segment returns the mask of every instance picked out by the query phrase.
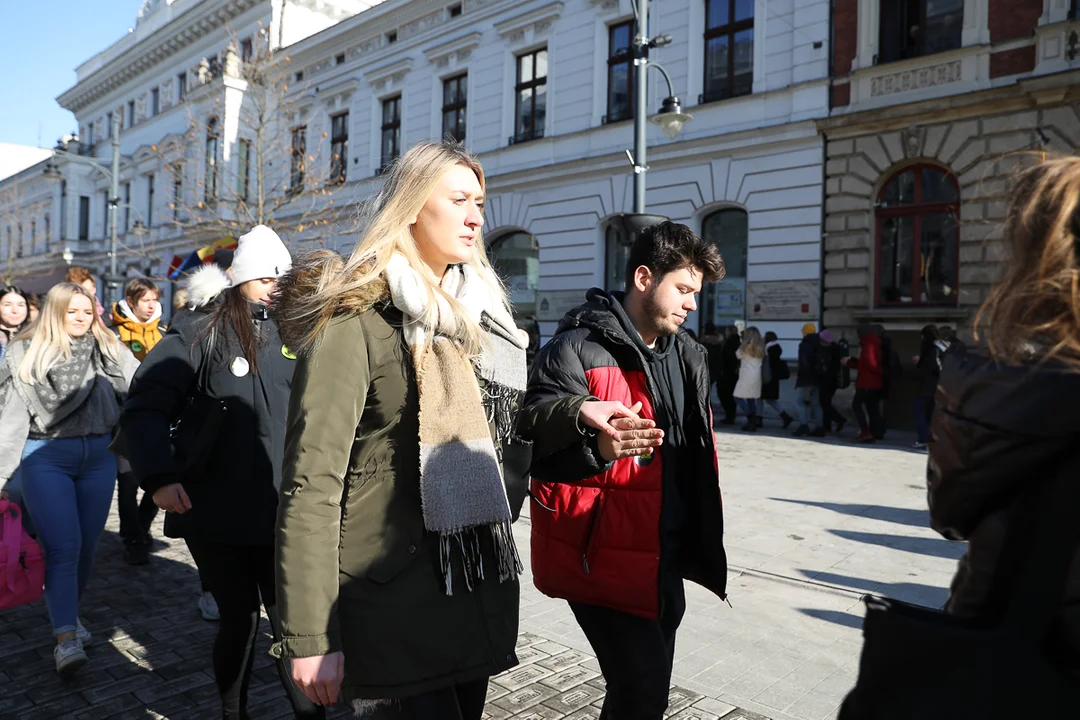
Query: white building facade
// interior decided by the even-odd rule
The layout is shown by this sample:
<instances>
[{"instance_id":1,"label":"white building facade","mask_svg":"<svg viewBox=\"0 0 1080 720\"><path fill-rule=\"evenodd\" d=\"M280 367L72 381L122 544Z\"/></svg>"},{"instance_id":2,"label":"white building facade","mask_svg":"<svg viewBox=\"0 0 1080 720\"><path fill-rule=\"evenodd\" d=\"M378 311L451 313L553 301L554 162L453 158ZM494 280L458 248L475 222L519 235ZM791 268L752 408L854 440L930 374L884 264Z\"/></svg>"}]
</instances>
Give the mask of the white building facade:
<instances>
[{"instance_id":1,"label":"white building facade","mask_svg":"<svg viewBox=\"0 0 1080 720\"><path fill-rule=\"evenodd\" d=\"M288 213L340 210L334 223L292 224L295 246L314 241L346 249L355 242L354 206L377 190L383 165L419 140L454 135L480 157L489 179L486 243L513 291L516 312L549 337L563 311L581 302L588 287L620 288L627 240L618 218L631 210L633 173L624 151L632 145L632 9L629 0L389 0L380 3L231 0L178 0L149 4L135 33L80 67L78 84L59 98L78 118L81 142L99 161L107 156L109 113L122 113L121 227L141 219L156 255L185 254L207 238L173 217L173 172L162 164L162 146L204 138L215 162L185 162L183 181L190 192L203 192L217 165L234 169L227 183L241 182L237 164L252 151L243 120L249 78L223 50L232 41L242 67L248 38L273 52L274 66L289 76L279 120L292 141L273 165L294 193L312 197ZM671 35L671 43L651 55L670 75L674 92L694 118L674 142L650 127L647 210L687 224L720 247L728 266L728 279L704 293L692 329L742 320L794 342L803 323L820 319L824 148L816 123L829 114L830 2L826 0L666 0L652 3L651 35ZM103 173L57 158L65 179L65 228L54 241L101 267L107 228ZM661 74L650 76L649 110L655 112L669 91ZM139 244L132 238L121 252L132 271L161 273L161 268L125 251ZM197 67L208 57L220 57L215 68ZM296 185L297 173L316 185ZM206 94L202 107L192 91Z\"/></svg>"}]
</instances>

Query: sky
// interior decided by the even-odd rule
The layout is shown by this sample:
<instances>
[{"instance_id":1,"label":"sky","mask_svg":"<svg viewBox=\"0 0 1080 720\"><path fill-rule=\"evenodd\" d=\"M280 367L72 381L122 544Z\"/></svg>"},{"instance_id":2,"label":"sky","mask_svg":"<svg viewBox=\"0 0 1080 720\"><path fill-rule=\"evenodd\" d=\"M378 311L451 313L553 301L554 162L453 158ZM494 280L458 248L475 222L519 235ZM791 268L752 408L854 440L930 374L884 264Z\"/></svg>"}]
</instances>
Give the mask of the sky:
<instances>
[{"instance_id":1,"label":"sky","mask_svg":"<svg viewBox=\"0 0 1080 720\"><path fill-rule=\"evenodd\" d=\"M74 115L59 106L55 98L75 84L75 68L125 35L134 24L142 0L0 0L0 66L6 69L0 80L0 142L51 148L62 135L77 131Z\"/></svg>"}]
</instances>

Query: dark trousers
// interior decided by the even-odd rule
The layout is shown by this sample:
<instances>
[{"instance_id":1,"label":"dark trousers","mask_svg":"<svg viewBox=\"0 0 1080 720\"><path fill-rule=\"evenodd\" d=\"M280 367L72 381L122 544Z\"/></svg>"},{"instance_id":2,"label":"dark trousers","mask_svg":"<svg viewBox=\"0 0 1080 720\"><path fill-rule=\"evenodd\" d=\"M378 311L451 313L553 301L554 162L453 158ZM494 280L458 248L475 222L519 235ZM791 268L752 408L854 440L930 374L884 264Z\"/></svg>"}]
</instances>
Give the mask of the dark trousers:
<instances>
[{"instance_id":1,"label":"dark trousers","mask_svg":"<svg viewBox=\"0 0 1080 720\"><path fill-rule=\"evenodd\" d=\"M139 484L134 474L127 472L118 474L118 511L120 519L120 534L125 545L139 544L149 541L150 527L158 512L158 508L154 502L152 494L144 492L141 501L137 500Z\"/></svg>"},{"instance_id":2,"label":"dark trousers","mask_svg":"<svg viewBox=\"0 0 1080 720\"><path fill-rule=\"evenodd\" d=\"M650 620L608 608L571 602L570 607L595 652L607 685L606 695L600 716L600 720L661 720L667 707L674 656L676 632L685 612L686 605L682 578L668 573L663 581L660 619Z\"/></svg>"},{"instance_id":3,"label":"dark trousers","mask_svg":"<svg viewBox=\"0 0 1080 720\"><path fill-rule=\"evenodd\" d=\"M914 407L914 411L917 435L917 441L920 443L928 443L930 436L930 418L934 410L935 404L933 396L920 396L915 398Z\"/></svg>"},{"instance_id":4,"label":"dark trousers","mask_svg":"<svg viewBox=\"0 0 1080 720\"><path fill-rule=\"evenodd\" d=\"M834 387L823 386L821 389L820 403L823 411L823 419L825 430L831 430L834 425L838 427L846 422L846 418L837 410L833 404L833 399L838 389Z\"/></svg>"},{"instance_id":5,"label":"dark trousers","mask_svg":"<svg viewBox=\"0 0 1080 720\"><path fill-rule=\"evenodd\" d=\"M731 380L725 376L717 381L717 391L719 400L725 415L725 419L732 421L736 418L737 410L737 405L733 394L737 383L737 376Z\"/></svg>"},{"instance_id":6,"label":"dark trousers","mask_svg":"<svg viewBox=\"0 0 1080 720\"><path fill-rule=\"evenodd\" d=\"M880 390L857 389L852 404L852 409L862 431L868 431L877 439L883 438L885 433L885 426L881 411L881 404L884 398L884 392Z\"/></svg>"},{"instance_id":7,"label":"dark trousers","mask_svg":"<svg viewBox=\"0 0 1080 720\"><path fill-rule=\"evenodd\" d=\"M246 711L248 691L253 666L255 644L259 623L260 594L268 615L275 640L281 639L277 621L274 579L274 546L240 546L187 542L188 547L218 605L220 621L212 656L215 677L222 701L225 719L247 719ZM297 718L325 718L325 711L311 702L293 683L285 660L278 659L276 663L279 675Z\"/></svg>"},{"instance_id":8,"label":"dark trousers","mask_svg":"<svg viewBox=\"0 0 1080 720\"><path fill-rule=\"evenodd\" d=\"M481 720L487 695L488 679L484 679L427 692L419 695L392 701L381 704L373 711L362 716L371 720Z\"/></svg>"}]
</instances>

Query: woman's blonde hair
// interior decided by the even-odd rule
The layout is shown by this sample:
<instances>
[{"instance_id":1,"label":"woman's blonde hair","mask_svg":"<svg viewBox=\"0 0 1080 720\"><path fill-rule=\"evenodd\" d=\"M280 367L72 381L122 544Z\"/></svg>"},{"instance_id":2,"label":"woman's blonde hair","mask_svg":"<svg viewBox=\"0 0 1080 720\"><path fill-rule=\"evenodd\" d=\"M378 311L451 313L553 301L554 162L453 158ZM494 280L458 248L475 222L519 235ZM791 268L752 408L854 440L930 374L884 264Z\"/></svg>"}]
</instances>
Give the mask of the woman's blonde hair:
<instances>
[{"instance_id":1,"label":"woman's blonde hair","mask_svg":"<svg viewBox=\"0 0 1080 720\"><path fill-rule=\"evenodd\" d=\"M744 356L762 359L765 355L765 344L758 328L752 326L745 330L741 346L741 351Z\"/></svg>"},{"instance_id":2,"label":"woman's blonde hair","mask_svg":"<svg viewBox=\"0 0 1080 720\"><path fill-rule=\"evenodd\" d=\"M994 359L1005 364L1018 365L1030 360L1034 349L1040 361L1057 360L1080 372L1080 157L1070 156L1045 161L1022 172L1015 183L1004 229L1004 238L1009 250L1004 277L993 290L977 314L972 327L976 341L985 338L988 350Z\"/></svg>"},{"instance_id":3,"label":"woman's blonde hair","mask_svg":"<svg viewBox=\"0 0 1080 720\"><path fill-rule=\"evenodd\" d=\"M34 384L43 383L49 370L71 360L71 338L64 328L67 310L73 298L80 295L86 298L94 315L90 330L98 348L106 358L119 363L120 341L102 325L96 313L95 298L83 286L69 282L64 282L54 286L47 294L37 322L17 336L16 340L29 340L30 344L18 370L18 377L23 383Z\"/></svg>"},{"instance_id":4,"label":"woman's blonde hair","mask_svg":"<svg viewBox=\"0 0 1080 720\"><path fill-rule=\"evenodd\" d=\"M411 225L445 174L456 166L466 167L474 173L481 187L485 192L485 176L480 162L458 143L426 141L415 145L395 161L386 173L384 185L368 206L366 227L346 263L323 262L316 292L299 300L290 316L310 329L305 335L305 345L313 344L321 334L344 298L359 291L380 277L395 253L400 253L427 283L427 315L421 319L427 327L435 327L438 320L438 296L453 309L454 334L470 355L479 352L483 343L484 333L456 299L448 295L432 280L412 235ZM468 263L488 283L504 305L509 307L505 290L496 276L486 255L482 236L478 236Z\"/></svg>"}]
</instances>

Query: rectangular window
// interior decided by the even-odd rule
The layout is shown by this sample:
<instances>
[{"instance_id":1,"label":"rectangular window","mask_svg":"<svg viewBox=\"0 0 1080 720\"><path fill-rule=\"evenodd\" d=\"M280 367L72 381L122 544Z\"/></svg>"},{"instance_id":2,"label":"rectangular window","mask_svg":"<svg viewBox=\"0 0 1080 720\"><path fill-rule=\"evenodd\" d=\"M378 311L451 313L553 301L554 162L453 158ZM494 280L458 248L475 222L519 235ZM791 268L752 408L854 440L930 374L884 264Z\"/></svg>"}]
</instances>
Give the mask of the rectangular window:
<instances>
[{"instance_id":1,"label":"rectangular window","mask_svg":"<svg viewBox=\"0 0 1080 720\"><path fill-rule=\"evenodd\" d=\"M632 116L634 83L633 46L635 24L632 20L609 27L608 89L606 122L610 123L625 120Z\"/></svg>"},{"instance_id":2,"label":"rectangular window","mask_svg":"<svg viewBox=\"0 0 1080 720\"><path fill-rule=\"evenodd\" d=\"M174 221L179 221L180 208L183 196L183 165L178 163L172 169L173 178L172 215Z\"/></svg>"},{"instance_id":3,"label":"rectangular window","mask_svg":"<svg viewBox=\"0 0 1080 720\"><path fill-rule=\"evenodd\" d=\"M151 117L157 116L160 111L160 94L158 86L151 89Z\"/></svg>"},{"instance_id":4,"label":"rectangular window","mask_svg":"<svg viewBox=\"0 0 1080 720\"><path fill-rule=\"evenodd\" d=\"M30 221L30 254L35 254L37 251L37 223L35 218Z\"/></svg>"},{"instance_id":5,"label":"rectangular window","mask_svg":"<svg viewBox=\"0 0 1080 720\"><path fill-rule=\"evenodd\" d=\"M401 97L397 96L382 101L381 147L381 154L379 170L384 170L400 155L401 139Z\"/></svg>"},{"instance_id":6,"label":"rectangular window","mask_svg":"<svg viewBox=\"0 0 1080 720\"><path fill-rule=\"evenodd\" d=\"M340 53L335 56L335 65L343 65L346 61L346 57L345 53Z\"/></svg>"},{"instance_id":7,"label":"rectangular window","mask_svg":"<svg viewBox=\"0 0 1080 720\"><path fill-rule=\"evenodd\" d=\"M344 183L347 177L348 157L348 129L349 113L345 112L331 118L331 127L330 183Z\"/></svg>"},{"instance_id":8,"label":"rectangular window","mask_svg":"<svg viewBox=\"0 0 1080 720\"><path fill-rule=\"evenodd\" d=\"M182 102L186 99L187 85L187 77L186 72L182 72L177 75L176 81L177 85L177 98L178 102Z\"/></svg>"},{"instance_id":9,"label":"rectangular window","mask_svg":"<svg viewBox=\"0 0 1080 720\"><path fill-rule=\"evenodd\" d=\"M468 76L463 74L443 81L442 134L444 138L449 138L464 143L466 135L467 83Z\"/></svg>"},{"instance_id":10,"label":"rectangular window","mask_svg":"<svg viewBox=\"0 0 1080 720\"><path fill-rule=\"evenodd\" d=\"M89 196L79 196L78 226L78 240L89 240L90 211L90 200Z\"/></svg>"},{"instance_id":11,"label":"rectangular window","mask_svg":"<svg viewBox=\"0 0 1080 720\"><path fill-rule=\"evenodd\" d=\"M291 145L290 188L290 192L300 192L304 183L306 160L306 127L302 126L292 130Z\"/></svg>"},{"instance_id":12,"label":"rectangular window","mask_svg":"<svg viewBox=\"0 0 1080 720\"><path fill-rule=\"evenodd\" d=\"M705 64L704 89L701 102L711 102L752 93L753 77L754 29L754 0L706 0Z\"/></svg>"},{"instance_id":13,"label":"rectangular window","mask_svg":"<svg viewBox=\"0 0 1080 720\"><path fill-rule=\"evenodd\" d=\"M448 9L449 17L454 18L458 17L462 15L462 4L458 3L458 4L453 5Z\"/></svg>"},{"instance_id":14,"label":"rectangular window","mask_svg":"<svg viewBox=\"0 0 1080 720\"><path fill-rule=\"evenodd\" d=\"M95 124L92 122L87 125L87 133L86 142L87 146L92 148L95 144L94 133Z\"/></svg>"},{"instance_id":15,"label":"rectangular window","mask_svg":"<svg viewBox=\"0 0 1080 720\"><path fill-rule=\"evenodd\" d=\"M548 64L547 48L543 48L518 56L515 92L515 133L511 143L519 143L544 137L544 131L546 116L546 87Z\"/></svg>"},{"instance_id":16,"label":"rectangular window","mask_svg":"<svg viewBox=\"0 0 1080 720\"><path fill-rule=\"evenodd\" d=\"M112 129L113 121L113 113L109 111L106 115L106 121L104 138L107 139L111 138Z\"/></svg>"},{"instance_id":17,"label":"rectangular window","mask_svg":"<svg viewBox=\"0 0 1080 720\"><path fill-rule=\"evenodd\" d=\"M250 141L242 139L238 141L238 170L237 175L238 179L237 190L238 200L245 202L248 200L248 196L250 176Z\"/></svg>"},{"instance_id":18,"label":"rectangular window","mask_svg":"<svg viewBox=\"0 0 1080 720\"><path fill-rule=\"evenodd\" d=\"M130 128L134 126L135 122L135 100L130 100L127 105L127 127Z\"/></svg>"},{"instance_id":19,"label":"rectangular window","mask_svg":"<svg viewBox=\"0 0 1080 720\"><path fill-rule=\"evenodd\" d=\"M103 232L102 237L105 238L109 237L110 233L110 204L108 191L103 191L102 195L103 197Z\"/></svg>"},{"instance_id":20,"label":"rectangular window","mask_svg":"<svg viewBox=\"0 0 1080 720\"><path fill-rule=\"evenodd\" d=\"M252 38L248 38L241 41L241 61L245 63L251 63L254 57Z\"/></svg>"},{"instance_id":21,"label":"rectangular window","mask_svg":"<svg viewBox=\"0 0 1080 720\"><path fill-rule=\"evenodd\" d=\"M878 63L888 62L933 54L961 47L964 0L887 0L880 3L880 29Z\"/></svg>"},{"instance_id":22,"label":"rectangular window","mask_svg":"<svg viewBox=\"0 0 1080 720\"><path fill-rule=\"evenodd\" d=\"M125 233L131 227L130 222L131 196L131 182L124 183L123 189L124 191L124 218L123 229Z\"/></svg>"},{"instance_id":23,"label":"rectangular window","mask_svg":"<svg viewBox=\"0 0 1080 720\"><path fill-rule=\"evenodd\" d=\"M147 175L148 199L147 203L146 224L147 228L153 227L154 198L155 186L155 175L152 174Z\"/></svg>"},{"instance_id":24,"label":"rectangular window","mask_svg":"<svg viewBox=\"0 0 1080 720\"><path fill-rule=\"evenodd\" d=\"M45 245L45 249L48 250L51 244L51 219L49 213L45 213L43 218L44 224Z\"/></svg>"},{"instance_id":25,"label":"rectangular window","mask_svg":"<svg viewBox=\"0 0 1080 720\"><path fill-rule=\"evenodd\" d=\"M398 34L396 30L386 32L385 38L386 37L387 44L392 44L396 43L398 38Z\"/></svg>"},{"instance_id":26,"label":"rectangular window","mask_svg":"<svg viewBox=\"0 0 1080 720\"><path fill-rule=\"evenodd\" d=\"M21 222L17 226L17 257L22 257L25 251L24 244L24 239L23 226Z\"/></svg>"}]
</instances>

